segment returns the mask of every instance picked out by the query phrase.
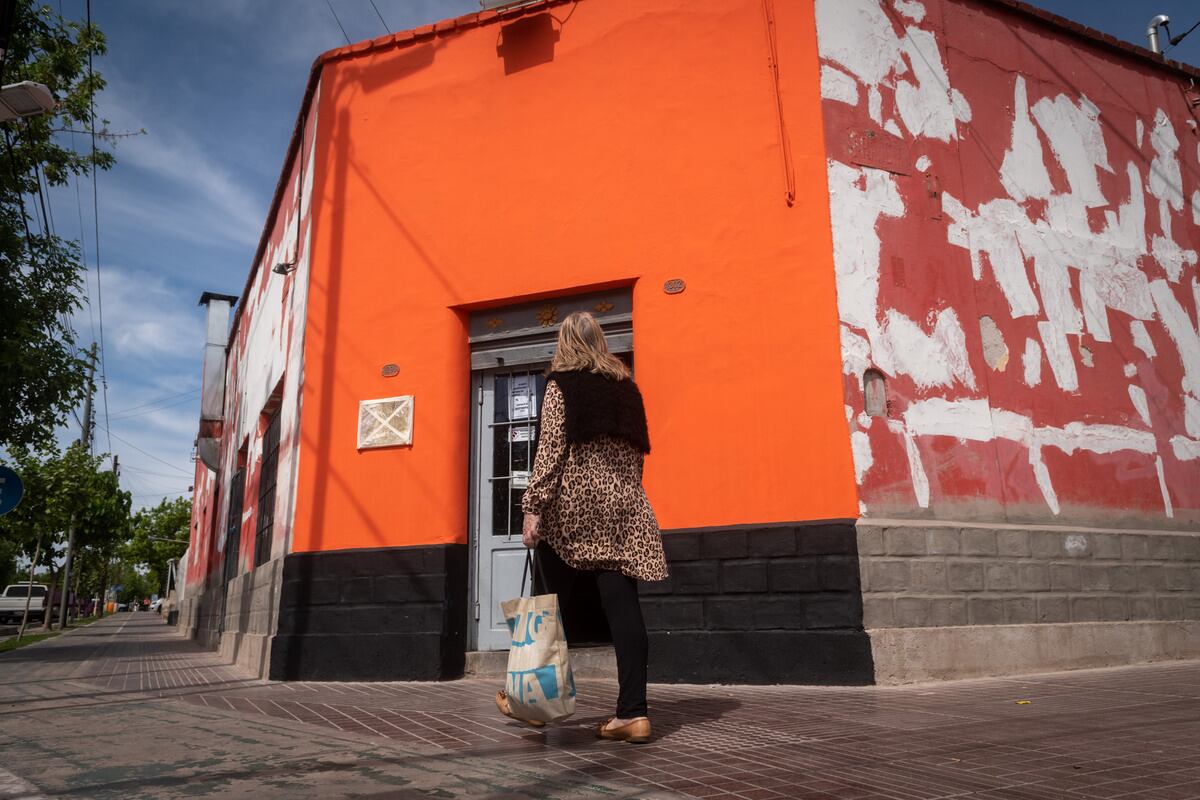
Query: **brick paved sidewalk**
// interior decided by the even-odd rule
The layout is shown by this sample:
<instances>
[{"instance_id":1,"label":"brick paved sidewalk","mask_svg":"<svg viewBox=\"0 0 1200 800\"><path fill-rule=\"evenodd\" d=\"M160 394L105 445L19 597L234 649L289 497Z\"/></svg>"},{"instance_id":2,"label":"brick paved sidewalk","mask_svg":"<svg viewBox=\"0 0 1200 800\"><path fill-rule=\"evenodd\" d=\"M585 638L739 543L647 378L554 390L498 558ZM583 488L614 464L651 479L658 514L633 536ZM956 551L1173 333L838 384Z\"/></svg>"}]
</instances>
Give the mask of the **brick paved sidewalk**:
<instances>
[{"instance_id":1,"label":"brick paved sidewalk","mask_svg":"<svg viewBox=\"0 0 1200 800\"><path fill-rule=\"evenodd\" d=\"M595 741L589 728L608 714L616 687L607 681L579 681L579 711L568 723L537 732L498 716L491 703L494 681L472 680L438 684L261 683L247 679L163 625L157 615L122 615L0 658L0 799L22 795L5 789L4 768L48 794L100 797L248 796L327 797L689 797L890 799L967 798L1003 800L1200 798L1200 664L1194 662L898 688L733 687L653 686L650 699L657 740L642 747ZM57 749L39 729L65 715L81 728L97 728L88 739Z\"/></svg>"}]
</instances>

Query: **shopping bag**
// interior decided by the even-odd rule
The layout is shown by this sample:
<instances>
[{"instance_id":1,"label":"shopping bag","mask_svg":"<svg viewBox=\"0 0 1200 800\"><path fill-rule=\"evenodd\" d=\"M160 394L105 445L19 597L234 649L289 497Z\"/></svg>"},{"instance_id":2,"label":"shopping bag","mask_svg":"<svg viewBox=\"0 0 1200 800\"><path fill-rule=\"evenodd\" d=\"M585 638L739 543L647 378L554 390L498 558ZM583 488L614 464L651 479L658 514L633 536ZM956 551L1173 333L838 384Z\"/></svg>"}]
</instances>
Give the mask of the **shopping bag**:
<instances>
[{"instance_id":1,"label":"shopping bag","mask_svg":"<svg viewBox=\"0 0 1200 800\"><path fill-rule=\"evenodd\" d=\"M519 718L549 722L565 719L574 713L576 692L556 593L525 597L525 577L531 574L535 560L527 553L526 570L522 580L521 596L501 603L501 608L512 637L508 659L506 692L510 709Z\"/></svg>"}]
</instances>

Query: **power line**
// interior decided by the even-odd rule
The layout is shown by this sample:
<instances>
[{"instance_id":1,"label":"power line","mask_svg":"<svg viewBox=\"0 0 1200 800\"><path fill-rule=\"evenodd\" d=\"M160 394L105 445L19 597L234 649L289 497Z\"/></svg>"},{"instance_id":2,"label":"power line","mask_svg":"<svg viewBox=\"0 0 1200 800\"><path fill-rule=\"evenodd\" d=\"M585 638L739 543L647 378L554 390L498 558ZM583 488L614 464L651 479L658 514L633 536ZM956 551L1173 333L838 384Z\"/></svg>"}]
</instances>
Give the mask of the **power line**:
<instances>
[{"instance_id":1,"label":"power line","mask_svg":"<svg viewBox=\"0 0 1200 800\"><path fill-rule=\"evenodd\" d=\"M91 144L91 170L93 194L94 234L94 246L96 270L97 298L97 311L99 323L100 370L105 419L105 429L108 440L108 450L112 452L111 439L113 435L109 428L109 416L107 394L107 382L104 337L100 247L98 204L98 182L96 158L95 105L94 100L95 92L93 88L89 95L90 134ZM88 70L90 86L94 87L94 76L92 34L91 0L86 0L86 20L89 39L88 46Z\"/></svg>"},{"instance_id":2,"label":"power line","mask_svg":"<svg viewBox=\"0 0 1200 800\"><path fill-rule=\"evenodd\" d=\"M169 478L177 478L180 476L171 474L151 471L138 467L134 467L127 464L122 465L122 470L129 470L146 475Z\"/></svg>"},{"instance_id":3,"label":"power line","mask_svg":"<svg viewBox=\"0 0 1200 800\"><path fill-rule=\"evenodd\" d=\"M153 413L187 403L191 403L198 397L198 393L172 402L138 411L120 414L116 413L112 414L112 419L118 421L128 419Z\"/></svg>"},{"instance_id":4,"label":"power line","mask_svg":"<svg viewBox=\"0 0 1200 800\"><path fill-rule=\"evenodd\" d=\"M191 477L187 471L172 464L142 449L128 440L111 431L105 426L100 426L105 428L106 434L122 442L137 451L172 469L177 470L185 476Z\"/></svg>"},{"instance_id":5,"label":"power line","mask_svg":"<svg viewBox=\"0 0 1200 800\"><path fill-rule=\"evenodd\" d=\"M188 390L190 391L172 394L148 401L126 408L111 412L113 416L118 416L149 406L156 405L160 403L182 397L194 397L200 394L199 390Z\"/></svg>"},{"instance_id":6,"label":"power line","mask_svg":"<svg viewBox=\"0 0 1200 800\"><path fill-rule=\"evenodd\" d=\"M374 0L369 0L372 7L379 18L385 29L389 34L391 33L390 28L384 19L382 15L376 5Z\"/></svg>"},{"instance_id":7,"label":"power line","mask_svg":"<svg viewBox=\"0 0 1200 800\"><path fill-rule=\"evenodd\" d=\"M326 3L329 9L344 37L347 45L351 44L350 40L347 34L331 4L330 0L326 0ZM89 4L90 0L88 0Z\"/></svg>"}]
</instances>

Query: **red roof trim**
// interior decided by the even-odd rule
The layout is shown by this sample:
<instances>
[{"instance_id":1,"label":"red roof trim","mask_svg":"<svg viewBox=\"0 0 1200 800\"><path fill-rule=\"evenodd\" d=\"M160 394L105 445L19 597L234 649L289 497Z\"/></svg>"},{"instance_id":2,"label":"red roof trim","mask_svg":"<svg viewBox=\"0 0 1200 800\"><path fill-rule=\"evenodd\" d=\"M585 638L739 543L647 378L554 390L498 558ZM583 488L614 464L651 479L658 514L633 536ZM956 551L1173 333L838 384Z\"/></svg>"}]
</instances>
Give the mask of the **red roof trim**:
<instances>
[{"instance_id":1,"label":"red roof trim","mask_svg":"<svg viewBox=\"0 0 1200 800\"><path fill-rule=\"evenodd\" d=\"M528 13L581 0L536 0L532 3L512 9L488 10L449 19L327 51L314 60L298 116L284 161L284 167L276 187L257 250L230 329L229 346L233 341L242 311L270 238L271 229L281 203L291 165L298 149L311 101L319 82L322 68L326 63L389 48L406 46L413 42L522 16ZM1017 0L956 0L965 3L975 2L1031 19L1044 25L1062 30L1101 48L1118 52L1146 64L1200 79L1200 68L1172 60L1079 23Z\"/></svg>"}]
</instances>

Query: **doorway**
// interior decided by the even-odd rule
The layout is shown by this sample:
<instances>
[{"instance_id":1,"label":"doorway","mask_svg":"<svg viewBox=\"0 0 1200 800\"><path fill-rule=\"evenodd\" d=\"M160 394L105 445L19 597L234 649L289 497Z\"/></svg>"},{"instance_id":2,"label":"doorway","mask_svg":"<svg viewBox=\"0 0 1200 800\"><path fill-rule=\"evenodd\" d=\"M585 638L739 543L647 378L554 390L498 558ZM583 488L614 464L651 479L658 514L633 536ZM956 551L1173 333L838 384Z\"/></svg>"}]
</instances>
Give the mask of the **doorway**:
<instances>
[{"instance_id":1,"label":"doorway","mask_svg":"<svg viewBox=\"0 0 1200 800\"><path fill-rule=\"evenodd\" d=\"M499 603L520 594L526 554L521 538L523 515L520 504L536 459L538 425L548 369L561 320L574 310L589 310L603 326L610 351L629 359L632 353L631 292L627 289L479 312L470 318L472 418L470 496L472 650L507 650L511 640Z\"/></svg>"}]
</instances>

